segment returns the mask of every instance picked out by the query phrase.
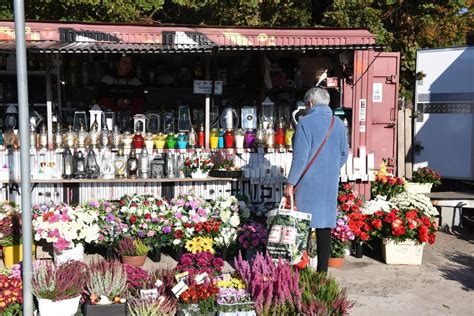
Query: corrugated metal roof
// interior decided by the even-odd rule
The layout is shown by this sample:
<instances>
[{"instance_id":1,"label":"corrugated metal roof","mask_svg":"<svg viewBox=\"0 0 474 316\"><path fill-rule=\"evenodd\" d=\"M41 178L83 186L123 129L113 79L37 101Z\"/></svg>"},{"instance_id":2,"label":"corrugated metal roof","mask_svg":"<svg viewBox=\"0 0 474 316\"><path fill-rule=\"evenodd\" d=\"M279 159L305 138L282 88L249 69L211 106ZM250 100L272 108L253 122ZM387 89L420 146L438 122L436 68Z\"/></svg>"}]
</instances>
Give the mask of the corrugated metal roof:
<instances>
[{"instance_id":1,"label":"corrugated metal roof","mask_svg":"<svg viewBox=\"0 0 474 316\"><path fill-rule=\"evenodd\" d=\"M171 45L166 45L158 43L144 43L140 44L130 43L96 42L67 42L45 41L30 41L26 43L28 52L51 53L208 53L212 51L212 46L206 45L187 45L183 44ZM6 42L0 42L0 51L12 51L16 50L15 42L10 41Z\"/></svg>"},{"instance_id":2,"label":"corrugated metal roof","mask_svg":"<svg viewBox=\"0 0 474 316\"><path fill-rule=\"evenodd\" d=\"M367 50L369 49L380 50L384 48L384 45L368 44L363 45L359 44L354 45L312 45L290 46L275 46L277 45L269 46L217 46L218 51L267 51L271 50L290 51L298 50L299 51L325 50Z\"/></svg>"},{"instance_id":3,"label":"corrugated metal roof","mask_svg":"<svg viewBox=\"0 0 474 316\"><path fill-rule=\"evenodd\" d=\"M366 30L360 29L305 29L214 27L187 26L133 25L48 22L27 22L26 27L26 37L30 51L53 53L165 53L180 52L193 53L217 51L250 50L308 50L377 49L383 47L375 45L375 35ZM15 38L13 22L0 21L0 41L5 41L4 49L15 50L11 46Z\"/></svg>"}]
</instances>

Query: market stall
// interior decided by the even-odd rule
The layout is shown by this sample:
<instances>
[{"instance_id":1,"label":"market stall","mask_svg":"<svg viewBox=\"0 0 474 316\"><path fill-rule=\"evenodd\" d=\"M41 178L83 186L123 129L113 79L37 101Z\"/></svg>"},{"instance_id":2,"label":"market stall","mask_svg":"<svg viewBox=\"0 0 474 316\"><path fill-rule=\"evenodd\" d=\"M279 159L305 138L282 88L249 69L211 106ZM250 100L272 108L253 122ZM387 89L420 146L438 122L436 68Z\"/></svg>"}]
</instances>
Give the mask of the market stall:
<instances>
[{"instance_id":1,"label":"market stall","mask_svg":"<svg viewBox=\"0 0 474 316\"><path fill-rule=\"evenodd\" d=\"M209 199L220 195L243 194L249 196L252 202L279 201L283 184L291 163L291 137L299 115L297 111L305 91L316 84L326 87L331 93L331 106L347 127L351 150L348 162L341 170L341 182L356 182L359 192L369 194L369 181L373 180L375 168L384 159L395 168L395 120L398 80L398 54L380 52L373 35L362 29L277 29L60 23L29 22L27 26L31 105L31 162L34 202L51 200L77 203L88 198L116 198L123 194L135 192L153 192L170 198L193 187L198 193ZM15 200L17 185L20 181L18 143L15 132L15 88L10 79L14 74L14 39L13 22L2 22L0 50L4 52L0 60L4 125L0 175L9 198ZM121 90L103 86L107 75L114 74L123 54L130 56L132 75L127 81L128 86ZM200 163L213 158L220 155L221 169L241 169L238 175L188 179L194 169L209 169ZM134 86L131 93L129 83L135 80L141 84ZM116 170L125 161L123 175ZM120 158L118 148L123 148L124 159ZM127 170L126 164L130 165L137 170ZM130 160L132 150L137 157Z\"/></svg>"}]
</instances>

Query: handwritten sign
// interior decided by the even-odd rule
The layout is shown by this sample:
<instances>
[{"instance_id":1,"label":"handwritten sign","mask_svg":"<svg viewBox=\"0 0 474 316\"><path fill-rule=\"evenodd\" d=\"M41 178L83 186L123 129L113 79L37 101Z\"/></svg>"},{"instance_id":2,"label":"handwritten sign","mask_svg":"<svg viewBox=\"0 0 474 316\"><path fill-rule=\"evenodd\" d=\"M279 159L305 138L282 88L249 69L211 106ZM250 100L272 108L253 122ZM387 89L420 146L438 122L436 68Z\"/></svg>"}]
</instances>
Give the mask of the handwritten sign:
<instances>
[{"instance_id":1,"label":"handwritten sign","mask_svg":"<svg viewBox=\"0 0 474 316\"><path fill-rule=\"evenodd\" d=\"M193 91L194 94L211 94L212 90L212 81L206 80L194 80ZM217 95L222 95L223 87L222 81L214 81L214 94Z\"/></svg>"}]
</instances>

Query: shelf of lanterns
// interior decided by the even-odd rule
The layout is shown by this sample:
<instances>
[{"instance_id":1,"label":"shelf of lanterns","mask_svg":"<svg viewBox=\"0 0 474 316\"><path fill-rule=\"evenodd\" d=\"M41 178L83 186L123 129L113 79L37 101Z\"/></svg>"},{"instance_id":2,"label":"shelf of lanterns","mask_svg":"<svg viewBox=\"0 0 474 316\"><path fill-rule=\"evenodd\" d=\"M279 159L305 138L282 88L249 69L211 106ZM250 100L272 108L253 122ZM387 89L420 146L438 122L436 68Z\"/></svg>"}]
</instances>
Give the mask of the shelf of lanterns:
<instances>
[{"instance_id":1,"label":"shelf of lanterns","mask_svg":"<svg viewBox=\"0 0 474 316\"><path fill-rule=\"evenodd\" d=\"M46 184L50 184L85 183L165 183L188 182L219 182L238 181L238 178L229 178L208 177L199 179L191 178L173 178L151 179L131 179L127 178L121 179L104 179L102 178L90 179L35 179L31 180L31 183L35 184L36 183L40 184L44 183ZM17 180L0 181L0 183L4 184L11 183L21 183L21 179L15 179Z\"/></svg>"}]
</instances>

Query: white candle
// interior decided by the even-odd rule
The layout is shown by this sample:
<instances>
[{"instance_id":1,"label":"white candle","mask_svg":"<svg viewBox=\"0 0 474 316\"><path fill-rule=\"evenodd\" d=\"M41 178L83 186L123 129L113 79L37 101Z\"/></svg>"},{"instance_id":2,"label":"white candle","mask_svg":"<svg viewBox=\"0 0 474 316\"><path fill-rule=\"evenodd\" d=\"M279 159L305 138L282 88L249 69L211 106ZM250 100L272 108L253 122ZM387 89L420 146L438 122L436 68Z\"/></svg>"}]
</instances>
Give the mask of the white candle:
<instances>
[{"instance_id":1,"label":"white candle","mask_svg":"<svg viewBox=\"0 0 474 316\"><path fill-rule=\"evenodd\" d=\"M360 173L364 175L365 174L367 174L367 163L366 150L365 146L361 146L359 147L360 169Z\"/></svg>"},{"instance_id":2,"label":"white candle","mask_svg":"<svg viewBox=\"0 0 474 316\"><path fill-rule=\"evenodd\" d=\"M375 156L373 152L372 152L368 154L367 159L368 169L369 173L374 171L375 167Z\"/></svg>"},{"instance_id":3,"label":"white candle","mask_svg":"<svg viewBox=\"0 0 474 316\"><path fill-rule=\"evenodd\" d=\"M347 175L352 175L354 173L353 168L353 156L351 152L348 155L348 157L346 165L346 169Z\"/></svg>"}]
</instances>

